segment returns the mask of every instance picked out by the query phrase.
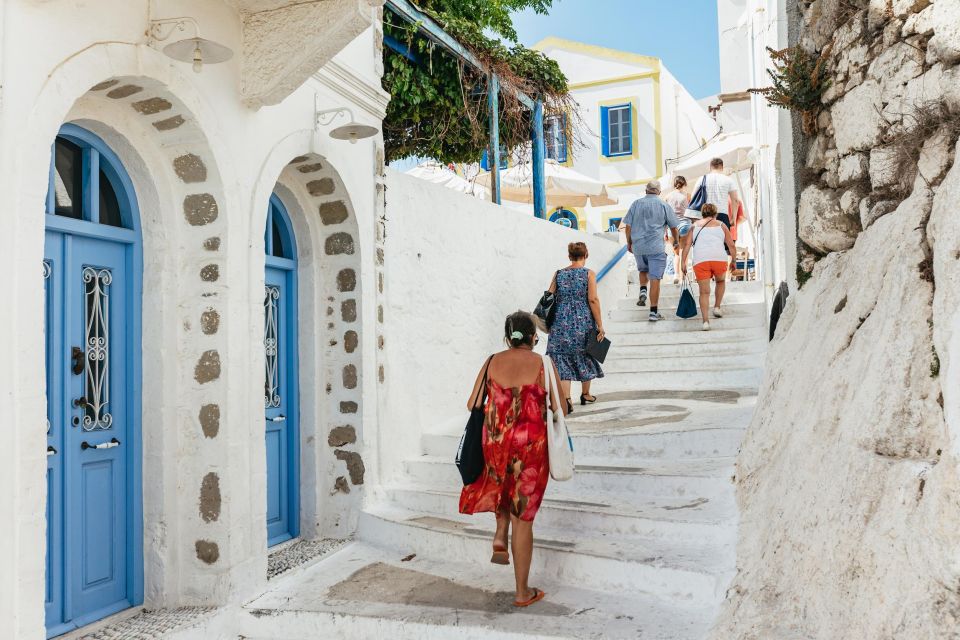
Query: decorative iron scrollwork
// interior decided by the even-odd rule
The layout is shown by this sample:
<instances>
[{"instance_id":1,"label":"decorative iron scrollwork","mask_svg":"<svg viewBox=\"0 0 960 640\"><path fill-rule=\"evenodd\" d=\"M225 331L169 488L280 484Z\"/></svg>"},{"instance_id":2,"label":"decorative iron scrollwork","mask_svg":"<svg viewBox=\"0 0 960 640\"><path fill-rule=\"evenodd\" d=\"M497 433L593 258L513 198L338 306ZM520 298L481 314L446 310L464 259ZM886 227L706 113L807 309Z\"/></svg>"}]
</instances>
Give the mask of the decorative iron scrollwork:
<instances>
[{"instance_id":1,"label":"decorative iron scrollwork","mask_svg":"<svg viewBox=\"0 0 960 640\"><path fill-rule=\"evenodd\" d=\"M109 398L109 299L112 276L109 270L96 268L87 266L82 270L82 279L84 284L85 314L85 346L86 344L84 411L81 424L84 431L105 430L111 428L113 419L108 410Z\"/></svg>"},{"instance_id":2,"label":"decorative iron scrollwork","mask_svg":"<svg viewBox=\"0 0 960 640\"><path fill-rule=\"evenodd\" d=\"M265 289L265 298L264 302L265 316L264 342L265 354L265 408L275 408L280 406L281 400L279 395L278 344L278 303L280 296L280 287L268 285Z\"/></svg>"}]
</instances>

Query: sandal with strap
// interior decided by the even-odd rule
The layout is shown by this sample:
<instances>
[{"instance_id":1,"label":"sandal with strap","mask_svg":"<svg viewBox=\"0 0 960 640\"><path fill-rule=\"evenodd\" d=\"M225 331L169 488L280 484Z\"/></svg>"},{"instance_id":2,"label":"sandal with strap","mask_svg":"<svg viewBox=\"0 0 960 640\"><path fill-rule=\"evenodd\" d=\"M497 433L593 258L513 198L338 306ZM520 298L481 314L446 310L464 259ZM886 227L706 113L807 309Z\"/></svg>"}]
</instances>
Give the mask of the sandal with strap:
<instances>
[{"instance_id":1,"label":"sandal with strap","mask_svg":"<svg viewBox=\"0 0 960 640\"><path fill-rule=\"evenodd\" d=\"M516 607L527 607L543 599L546 594L542 591L536 588L533 589L534 594L531 598L525 601L514 601L513 605Z\"/></svg>"}]
</instances>

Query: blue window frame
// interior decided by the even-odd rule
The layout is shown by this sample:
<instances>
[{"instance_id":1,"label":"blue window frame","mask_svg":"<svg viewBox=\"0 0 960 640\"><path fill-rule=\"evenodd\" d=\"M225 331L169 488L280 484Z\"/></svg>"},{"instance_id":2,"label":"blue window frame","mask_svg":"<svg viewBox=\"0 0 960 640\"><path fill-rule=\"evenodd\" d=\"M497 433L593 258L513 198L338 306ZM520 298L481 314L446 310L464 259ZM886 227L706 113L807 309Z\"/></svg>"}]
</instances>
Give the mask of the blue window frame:
<instances>
[{"instance_id":1,"label":"blue window frame","mask_svg":"<svg viewBox=\"0 0 960 640\"><path fill-rule=\"evenodd\" d=\"M571 229L579 230L579 219L575 213L565 208L558 208L550 215L549 221Z\"/></svg>"},{"instance_id":2,"label":"blue window frame","mask_svg":"<svg viewBox=\"0 0 960 640\"><path fill-rule=\"evenodd\" d=\"M632 145L633 141L632 132L632 104L627 104L605 107L601 107L601 124L602 152L604 156L611 157L630 155L633 153Z\"/></svg>"},{"instance_id":3,"label":"blue window frame","mask_svg":"<svg viewBox=\"0 0 960 640\"><path fill-rule=\"evenodd\" d=\"M500 152L500 170L505 170L509 168L508 160L509 162L507 151L505 147L501 147ZM480 168L485 171L490 171L490 164L488 150L484 149L480 162Z\"/></svg>"},{"instance_id":4,"label":"blue window frame","mask_svg":"<svg viewBox=\"0 0 960 640\"><path fill-rule=\"evenodd\" d=\"M567 119L566 114L561 114L548 117L546 120L544 129L545 137L546 157L560 163L566 163L568 159L567 130Z\"/></svg>"}]
</instances>

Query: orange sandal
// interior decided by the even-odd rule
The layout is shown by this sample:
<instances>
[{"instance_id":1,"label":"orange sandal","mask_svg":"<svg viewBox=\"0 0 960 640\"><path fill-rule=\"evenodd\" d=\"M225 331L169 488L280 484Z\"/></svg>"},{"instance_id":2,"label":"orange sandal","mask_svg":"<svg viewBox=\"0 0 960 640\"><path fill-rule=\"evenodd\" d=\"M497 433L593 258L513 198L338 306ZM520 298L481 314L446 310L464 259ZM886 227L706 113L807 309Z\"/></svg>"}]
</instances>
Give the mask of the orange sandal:
<instances>
[{"instance_id":1,"label":"orange sandal","mask_svg":"<svg viewBox=\"0 0 960 640\"><path fill-rule=\"evenodd\" d=\"M522 602L518 601L514 601L513 605L516 607L527 607L543 599L546 594L542 591L534 587L534 595L528 600Z\"/></svg>"}]
</instances>

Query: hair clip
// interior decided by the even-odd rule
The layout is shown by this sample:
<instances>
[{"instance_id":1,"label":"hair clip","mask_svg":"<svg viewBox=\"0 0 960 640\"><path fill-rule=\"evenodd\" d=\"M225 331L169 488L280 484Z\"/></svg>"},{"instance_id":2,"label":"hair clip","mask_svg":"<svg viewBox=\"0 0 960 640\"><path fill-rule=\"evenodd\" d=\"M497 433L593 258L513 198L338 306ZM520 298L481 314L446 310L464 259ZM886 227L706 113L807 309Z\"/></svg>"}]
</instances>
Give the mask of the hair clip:
<instances>
[{"instance_id":1,"label":"hair clip","mask_svg":"<svg viewBox=\"0 0 960 640\"><path fill-rule=\"evenodd\" d=\"M519 340L523 339L524 335L522 332L518 331L513 331L511 334L511 339L518 340Z\"/></svg>"}]
</instances>

